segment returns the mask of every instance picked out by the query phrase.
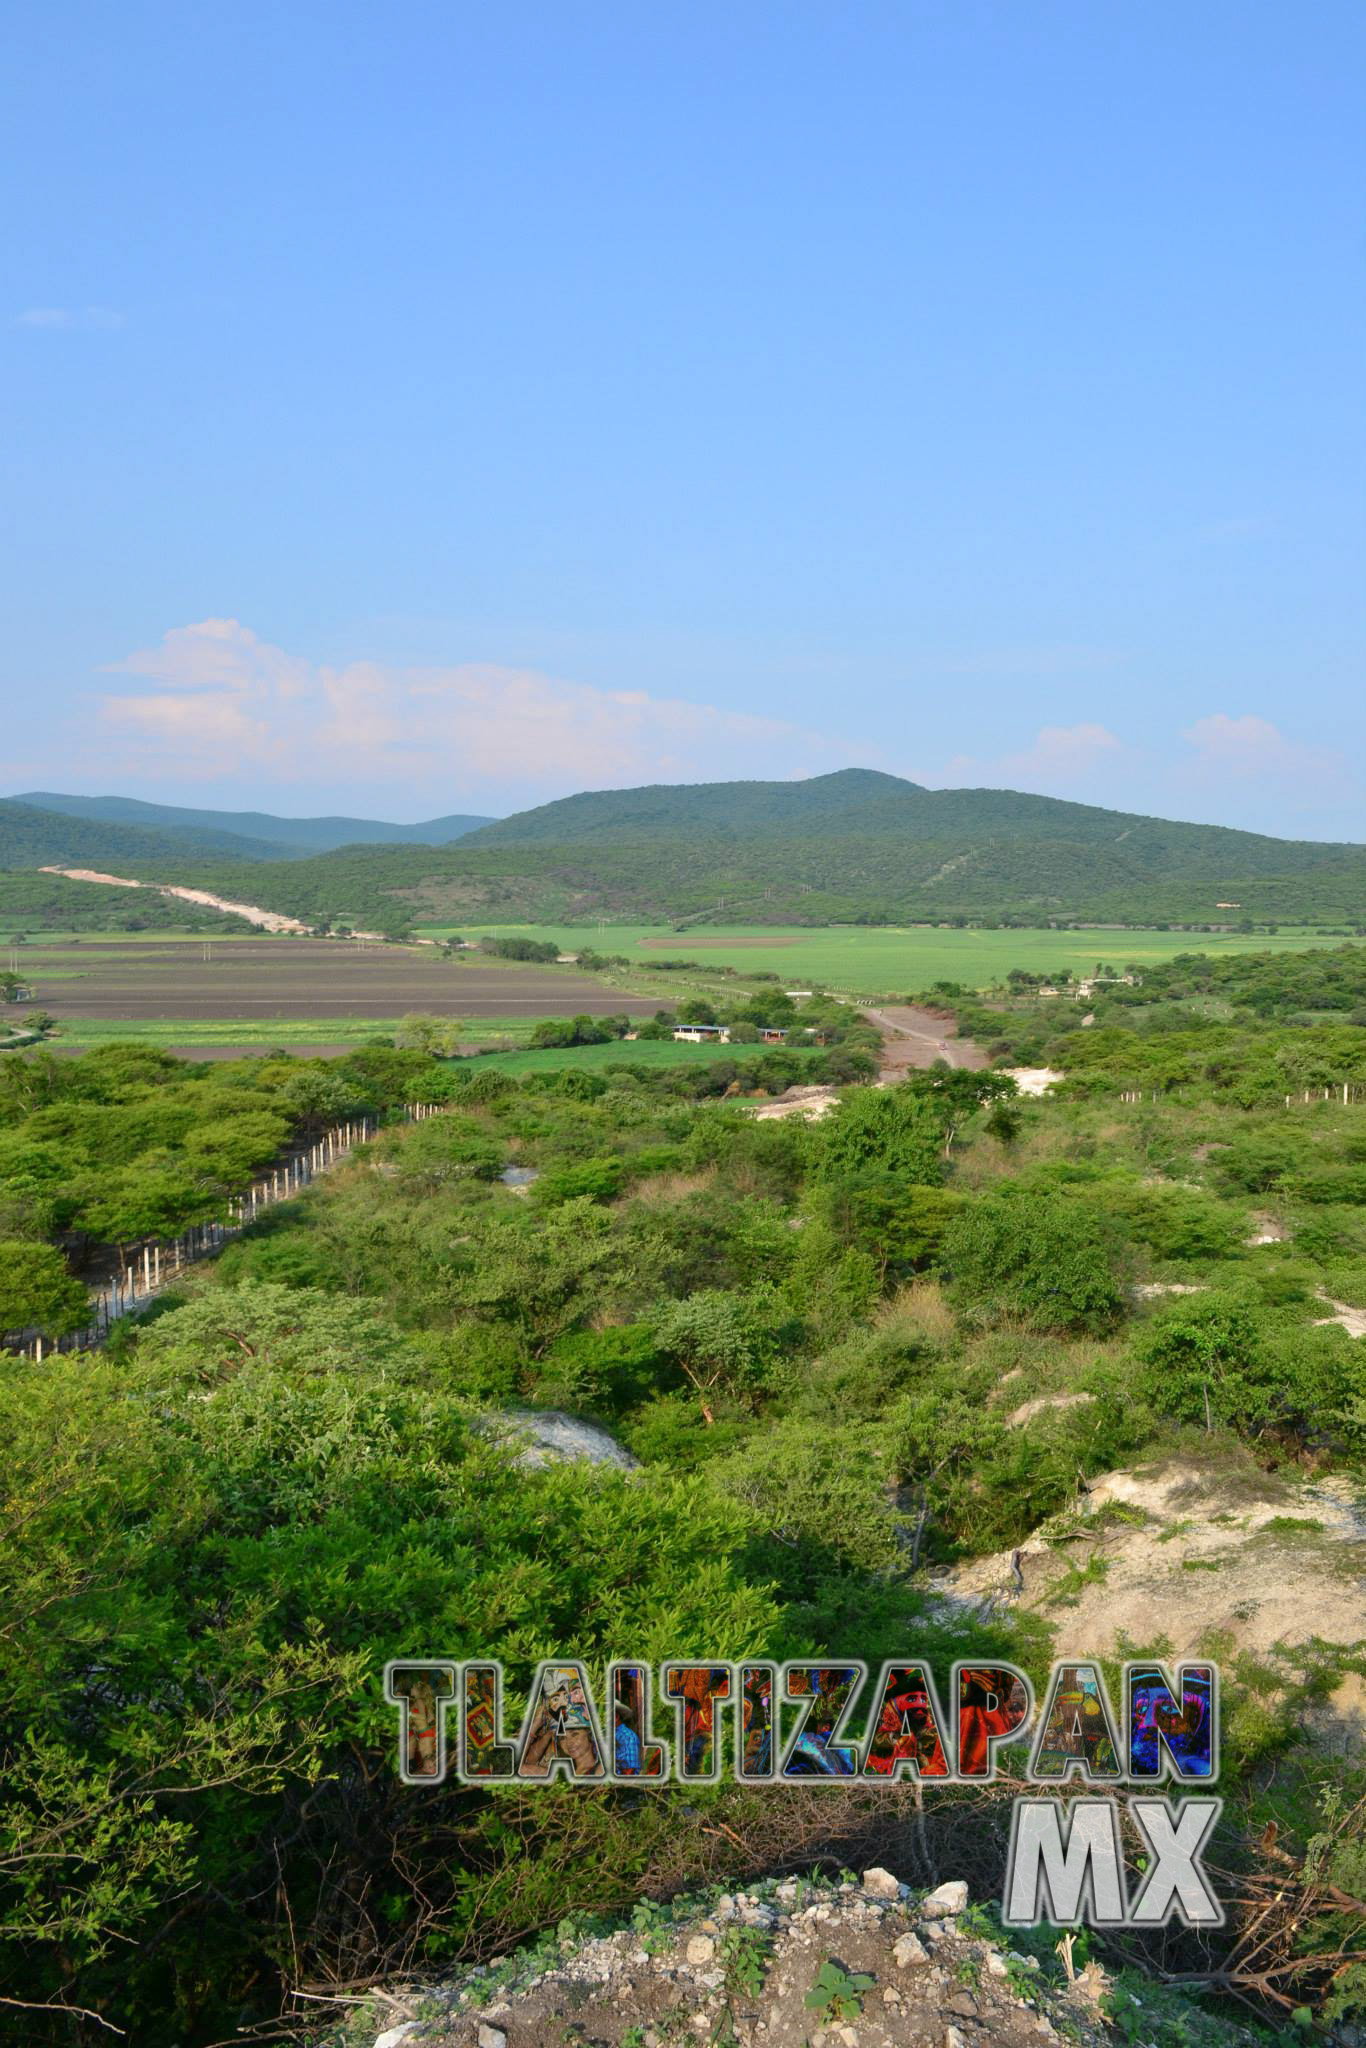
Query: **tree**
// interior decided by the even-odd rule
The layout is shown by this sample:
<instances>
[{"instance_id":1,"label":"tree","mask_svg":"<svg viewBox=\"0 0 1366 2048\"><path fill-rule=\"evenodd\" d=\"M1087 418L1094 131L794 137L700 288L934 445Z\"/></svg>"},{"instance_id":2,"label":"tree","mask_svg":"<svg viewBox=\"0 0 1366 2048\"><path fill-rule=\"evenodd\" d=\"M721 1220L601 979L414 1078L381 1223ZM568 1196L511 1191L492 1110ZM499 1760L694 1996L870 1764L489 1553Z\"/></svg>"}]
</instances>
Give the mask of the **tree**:
<instances>
[{"instance_id":1,"label":"tree","mask_svg":"<svg viewBox=\"0 0 1366 2048\"><path fill-rule=\"evenodd\" d=\"M718 1394L753 1405L777 1355L782 1334L791 1331L796 1318L772 1288L762 1284L746 1291L702 1290L671 1306L655 1319L655 1338L659 1351L676 1362L697 1391L705 1421L714 1421L709 1398Z\"/></svg>"},{"instance_id":2,"label":"tree","mask_svg":"<svg viewBox=\"0 0 1366 2048\"><path fill-rule=\"evenodd\" d=\"M947 1229L964 1204L964 1198L948 1190L909 1182L886 1168L872 1167L824 1185L823 1214L842 1241L869 1253L876 1262L880 1286L933 1263L940 1252Z\"/></svg>"},{"instance_id":3,"label":"tree","mask_svg":"<svg viewBox=\"0 0 1366 2048\"><path fill-rule=\"evenodd\" d=\"M972 1201L950 1225L944 1237L943 1260L952 1276L952 1292L960 1305L994 1316L1016 1317L1033 1328L1101 1333L1113 1327L1124 1311L1123 1295L1113 1273L1097 1218L1079 1202L1034 1189L1014 1188Z\"/></svg>"},{"instance_id":4,"label":"tree","mask_svg":"<svg viewBox=\"0 0 1366 2048\"><path fill-rule=\"evenodd\" d=\"M91 1315L85 1286L70 1276L58 1249L43 1243L9 1240L0 1242L0 1332L17 1334L33 1329L51 1337L63 1335L86 1324Z\"/></svg>"},{"instance_id":5,"label":"tree","mask_svg":"<svg viewBox=\"0 0 1366 2048\"><path fill-rule=\"evenodd\" d=\"M925 1185L939 1184L943 1177L940 1150L941 1122L925 1097L907 1086L880 1091L857 1089L844 1097L835 1111L818 1128L817 1175L829 1183L873 1168L896 1174L903 1179Z\"/></svg>"}]
</instances>

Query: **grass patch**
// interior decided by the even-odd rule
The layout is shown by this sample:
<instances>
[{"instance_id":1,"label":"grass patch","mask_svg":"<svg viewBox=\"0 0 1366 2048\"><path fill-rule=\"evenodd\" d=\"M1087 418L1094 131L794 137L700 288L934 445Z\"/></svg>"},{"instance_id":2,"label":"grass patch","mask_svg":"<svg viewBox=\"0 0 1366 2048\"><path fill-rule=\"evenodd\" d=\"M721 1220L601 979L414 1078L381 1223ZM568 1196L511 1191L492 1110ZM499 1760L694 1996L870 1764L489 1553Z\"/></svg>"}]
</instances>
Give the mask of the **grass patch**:
<instances>
[{"instance_id":1,"label":"grass patch","mask_svg":"<svg viewBox=\"0 0 1366 2048\"><path fill-rule=\"evenodd\" d=\"M1163 963L1178 954L1297 950L1341 941L1287 931L1274 935L1095 930L1060 932L1045 930L958 931L928 926L896 927L839 926L808 928L694 926L677 932L661 925L421 925L418 932L428 937L514 935L552 942L565 953L585 947L631 960L633 982L653 958L690 958L709 968L729 966L744 974L758 970L778 974L785 987L821 985L858 994L914 991L943 978L984 989L1016 967L1038 972L1094 969L1098 960L1115 967ZM650 977L665 987L671 976Z\"/></svg>"},{"instance_id":2,"label":"grass patch","mask_svg":"<svg viewBox=\"0 0 1366 2048\"><path fill-rule=\"evenodd\" d=\"M648 1040L629 1042L620 1041L569 1048L531 1048L479 1055L478 1069L489 1067L512 1073L570 1068L599 1069L617 1064L654 1068L713 1061L723 1057L748 1063L768 1049L760 1046L730 1045ZM819 1056L820 1048L782 1047L806 1060Z\"/></svg>"}]
</instances>

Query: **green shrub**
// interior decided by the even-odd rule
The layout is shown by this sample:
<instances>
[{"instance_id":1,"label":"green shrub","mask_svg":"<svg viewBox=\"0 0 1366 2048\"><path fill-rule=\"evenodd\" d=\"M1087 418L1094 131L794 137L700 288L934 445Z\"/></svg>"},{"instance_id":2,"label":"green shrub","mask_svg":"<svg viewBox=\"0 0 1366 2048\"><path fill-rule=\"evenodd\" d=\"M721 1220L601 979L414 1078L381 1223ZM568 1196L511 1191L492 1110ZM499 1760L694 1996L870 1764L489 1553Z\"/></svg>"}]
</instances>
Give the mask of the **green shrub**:
<instances>
[{"instance_id":1,"label":"green shrub","mask_svg":"<svg viewBox=\"0 0 1366 2048\"><path fill-rule=\"evenodd\" d=\"M963 1309L994 1317L1014 1317L1030 1328L1102 1333L1116 1325L1125 1305L1098 1220L1077 1200L1030 1191L1008 1190L974 1200L950 1223L943 1240L942 1261L951 1276L951 1296Z\"/></svg>"}]
</instances>

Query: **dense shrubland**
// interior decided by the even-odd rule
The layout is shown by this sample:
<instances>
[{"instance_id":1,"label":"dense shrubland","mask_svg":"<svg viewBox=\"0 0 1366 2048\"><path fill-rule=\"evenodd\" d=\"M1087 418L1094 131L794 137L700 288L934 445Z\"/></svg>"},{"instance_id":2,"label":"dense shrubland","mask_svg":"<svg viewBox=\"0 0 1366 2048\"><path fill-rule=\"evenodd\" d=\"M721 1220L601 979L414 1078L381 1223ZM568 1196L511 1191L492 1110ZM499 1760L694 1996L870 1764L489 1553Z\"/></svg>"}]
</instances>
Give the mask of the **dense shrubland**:
<instances>
[{"instance_id":1,"label":"dense shrubland","mask_svg":"<svg viewBox=\"0 0 1366 2048\"><path fill-rule=\"evenodd\" d=\"M1067 1072L1070 1091L1109 1094L1122 1089L1211 1092L1249 1108L1309 1090L1366 1084L1366 947L1356 944L1320 951L1212 956L1189 954L1140 970L1135 984L1100 984L1087 996L1040 997L1021 975L989 999L974 995L955 984L938 983L929 994L953 1009L961 1029L976 1038L1003 1064L1050 1066ZM1066 972L1050 985L1065 988Z\"/></svg>"},{"instance_id":2,"label":"dense shrubland","mask_svg":"<svg viewBox=\"0 0 1366 2048\"><path fill-rule=\"evenodd\" d=\"M120 2025L207 2044L279 2009L286 1986L362 1980L387 1964L435 1968L561 1918L751 1858L771 1821L754 1793L406 1791L396 1780L377 1674L387 1656L500 1654L515 1715L537 1656L839 1654L1011 1655L1039 1673L1049 1651L1038 1623L951 1621L928 1601L917 1568L1005 1548L1072 1503L1087 1476L1173 1445L1298 1469L1359 1468L1366 1414L1364 1347L1324 1317L1320 1293L1362 1301L1364 1109L1231 1105L1215 1079L1184 1100L1123 1106L1107 1094L1016 1104L995 1076L932 1071L886 1091L854 1087L823 1122L756 1121L743 1102L698 1098L707 1070L563 1069L516 1078L481 1063L380 1047L326 1065L268 1059L202 1072L145 1053L9 1063L4 1164L18 1243L70 1230L82 1173L224 1171L309 1117L437 1099L446 1113L384 1134L347 1167L263 1219L101 1357L7 1365L0 1655L0 1874L12 1939L0 1993L93 2008ZM565 1408L612 1431L641 1467L519 1469L485 1420L508 1406ZM1228 1854L1267 1818L1258 1770L1295 1752L1290 1720L1265 1709L1226 1778ZM1284 1841L1301 1847L1318 1822L1313 1793L1277 1808ZM71 2040L81 2026L33 2012L28 2039ZM1315 1792L1351 1794L1361 1773L1323 1763ZM1203 1291L1144 1300L1138 1289L1175 1282ZM1270 1051L1302 1029L1259 1022Z\"/></svg>"}]
</instances>

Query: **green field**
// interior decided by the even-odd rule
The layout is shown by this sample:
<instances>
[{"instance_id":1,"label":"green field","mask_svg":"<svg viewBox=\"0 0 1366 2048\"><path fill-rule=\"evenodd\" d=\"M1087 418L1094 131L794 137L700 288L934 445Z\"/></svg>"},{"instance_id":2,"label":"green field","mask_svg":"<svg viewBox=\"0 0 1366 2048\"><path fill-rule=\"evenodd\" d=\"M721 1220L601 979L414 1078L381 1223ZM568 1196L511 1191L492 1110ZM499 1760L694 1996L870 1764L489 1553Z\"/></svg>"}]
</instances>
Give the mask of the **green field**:
<instances>
[{"instance_id":1,"label":"green field","mask_svg":"<svg viewBox=\"0 0 1366 2048\"><path fill-rule=\"evenodd\" d=\"M354 1045L382 1036L392 1037L400 1027L400 1017L293 1017L258 1019L153 1018L149 1019L63 1018L51 1043L75 1047L92 1047L111 1042L175 1046L227 1046L258 1047L325 1044ZM472 1044L493 1039L524 1040L537 1020L524 1017L513 1019L446 1020ZM17 1027L22 1026L23 1009L7 1013Z\"/></svg>"},{"instance_id":2,"label":"green field","mask_svg":"<svg viewBox=\"0 0 1366 2048\"><path fill-rule=\"evenodd\" d=\"M659 1068L725 1057L742 1061L755 1059L770 1049L759 1045L714 1044L648 1040L628 1042L621 1041L561 1049L545 1048L518 1050L479 1056L479 1068L494 1067L512 1073L575 1067L602 1068L619 1063ZM806 1058L818 1056L820 1048L783 1046L782 1050Z\"/></svg>"},{"instance_id":3,"label":"green field","mask_svg":"<svg viewBox=\"0 0 1366 2048\"><path fill-rule=\"evenodd\" d=\"M738 928L729 930L708 926L680 933L656 926L585 927L499 924L493 926L423 927L427 936L513 935L552 942L566 953L585 946L644 964L653 958L690 958L704 964L777 973L788 987L818 985L859 995L911 994L939 980L955 980L971 988L986 988L1015 968L1044 973L1158 963L1179 954L1288 950L1342 943L1342 937L1299 929L1274 935L1140 931L950 930L924 927ZM660 974L661 1003L670 978Z\"/></svg>"}]
</instances>

